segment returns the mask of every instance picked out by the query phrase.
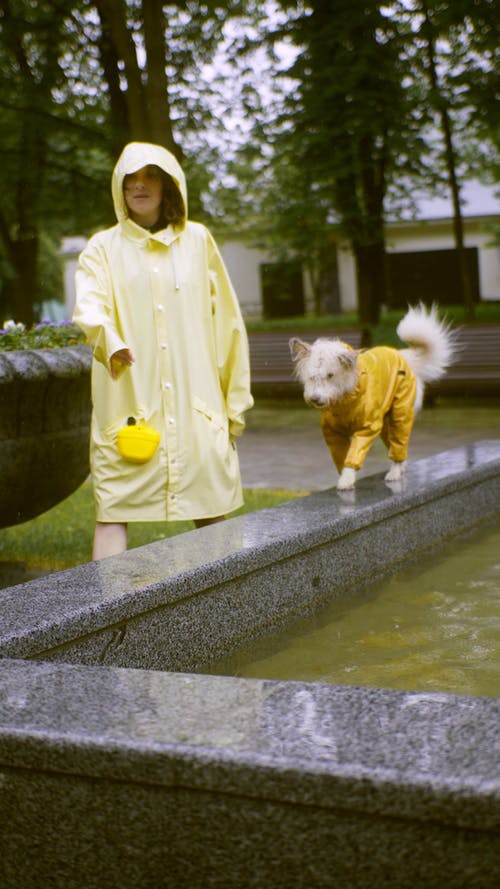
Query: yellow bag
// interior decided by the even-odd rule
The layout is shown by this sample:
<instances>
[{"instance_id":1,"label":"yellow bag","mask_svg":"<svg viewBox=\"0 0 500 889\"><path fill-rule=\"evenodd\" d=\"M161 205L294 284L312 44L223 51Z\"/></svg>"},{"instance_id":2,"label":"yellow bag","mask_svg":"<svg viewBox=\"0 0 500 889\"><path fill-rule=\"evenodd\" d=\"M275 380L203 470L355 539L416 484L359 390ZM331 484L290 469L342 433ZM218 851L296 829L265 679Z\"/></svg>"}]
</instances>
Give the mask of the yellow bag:
<instances>
[{"instance_id":1,"label":"yellow bag","mask_svg":"<svg viewBox=\"0 0 500 889\"><path fill-rule=\"evenodd\" d=\"M142 423L137 423L133 417L129 417L126 424L118 431L117 442L119 452L122 457L129 462L138 464L148 462L153 456L157 448L160 441L160 435L155 429Z\"/></svg>"}]
</instances>

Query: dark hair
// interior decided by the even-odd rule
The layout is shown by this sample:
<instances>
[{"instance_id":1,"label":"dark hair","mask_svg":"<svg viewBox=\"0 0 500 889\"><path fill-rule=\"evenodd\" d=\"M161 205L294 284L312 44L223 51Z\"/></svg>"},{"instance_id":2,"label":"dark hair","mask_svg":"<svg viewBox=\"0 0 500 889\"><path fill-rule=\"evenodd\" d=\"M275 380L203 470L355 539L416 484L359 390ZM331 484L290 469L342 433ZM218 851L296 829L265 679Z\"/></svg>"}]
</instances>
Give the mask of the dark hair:
<instances>
[{"instance_id":1,"label":"dark hair","mask_svg":"<svg viewBox=\"0 0 500 889\"><path fill-rule=\"evenodd\" d=\"M170 224L174 226L183 224L186 216L185 206L183 198L178 186L172 176L160 169L163 191L162 209L159 219L153 228L156 232Z\"/></svg>"},{"instance_id":2,"label":"dark hair","mask_svg":"<svg viewBox=\"0 0 500 889\"><path fill-rule=\"evenodd\" d=\"M162 201L159 218L155 224L151 227L150 231L155 232L165 229L168 225L179 226L185 222L186 214L186 210L182 194L173 177L164 171L157 165L152 164L147 166L155 171L155 175L160 179L162 186ZM125 183L128 176L125 176L123 182L123 190L125 193L126 187Z\"/></svg>"}]
</instances>

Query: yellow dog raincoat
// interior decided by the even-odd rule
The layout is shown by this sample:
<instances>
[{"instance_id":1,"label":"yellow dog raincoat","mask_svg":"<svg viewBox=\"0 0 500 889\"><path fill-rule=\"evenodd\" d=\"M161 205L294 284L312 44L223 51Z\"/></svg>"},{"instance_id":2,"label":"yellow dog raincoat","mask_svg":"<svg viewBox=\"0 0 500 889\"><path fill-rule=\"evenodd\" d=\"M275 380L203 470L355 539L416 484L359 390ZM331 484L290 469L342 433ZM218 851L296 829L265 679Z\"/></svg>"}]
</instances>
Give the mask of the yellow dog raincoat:
<instances>
[{"instance_id":1,"label":"yellow dog raincoat","mask_svg":"<svg viewBox=\"0 0 500 889\"><path fill-rule=\"evenodd\" d=\"M381 346L360 353L357 357L358 383L354 391L345 396L322 412L321 420L322 432L339 473L344 466L360 469L369 449L376 437L380 434L388 449L389 458L396 462L406 461L409 440L414 420L414 406L416 394L416 378L401 352L389 347Z\"/></svg>"}]
</instances>

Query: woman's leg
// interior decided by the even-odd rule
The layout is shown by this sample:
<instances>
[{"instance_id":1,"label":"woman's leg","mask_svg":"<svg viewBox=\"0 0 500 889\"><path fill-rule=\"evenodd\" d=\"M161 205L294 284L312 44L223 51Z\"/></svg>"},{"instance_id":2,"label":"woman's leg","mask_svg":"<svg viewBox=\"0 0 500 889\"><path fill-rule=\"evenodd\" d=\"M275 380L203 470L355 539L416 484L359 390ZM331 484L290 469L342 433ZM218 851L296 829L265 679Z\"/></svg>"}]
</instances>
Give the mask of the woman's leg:
<instances>
[{"instance_id":1,"label":"woman's leg","mask_svg":"<svg viewBox=\"0 0 500 889\"><path fill-rule=\"evenodd\" d=\"M225 520L225 516L219 516L217 517L194 520L195 527L198 528L220 522Z\"/></svg>"},{"instance_id":2,"label":"woman's leg","mask_svg":"<svg viewBox=\"0 0 500 889\"><path fill-rule=\"evenodd\" d=\"M127 524L117 523L108 523L96 522L94 538L93 552L92 556L94 560L124 552L127 547Z\"/></svg>"}]
</instances>

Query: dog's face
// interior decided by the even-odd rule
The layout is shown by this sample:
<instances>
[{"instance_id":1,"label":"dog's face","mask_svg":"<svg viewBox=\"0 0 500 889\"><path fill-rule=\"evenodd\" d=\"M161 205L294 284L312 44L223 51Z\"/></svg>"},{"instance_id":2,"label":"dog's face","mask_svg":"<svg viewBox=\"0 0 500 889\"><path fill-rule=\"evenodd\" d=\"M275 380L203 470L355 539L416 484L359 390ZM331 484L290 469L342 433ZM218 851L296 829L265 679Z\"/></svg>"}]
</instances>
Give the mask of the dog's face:
<instances>
[{"instance_id":1,"label":"dog's face","mask_svg":"<svg viewBox=\"0 0 500 889\"><path fill-rule=\"evenodd\" d=\"M297 338L292 338L289 343L292 356L295 363L295 371L304 388L304 400L309 404L319 409L323 409L337 401L355 388L358 378L356 366L357 353L344 343L337 339L319 338L312 344L306 343Z\"/></svg>"}]
</instances>

